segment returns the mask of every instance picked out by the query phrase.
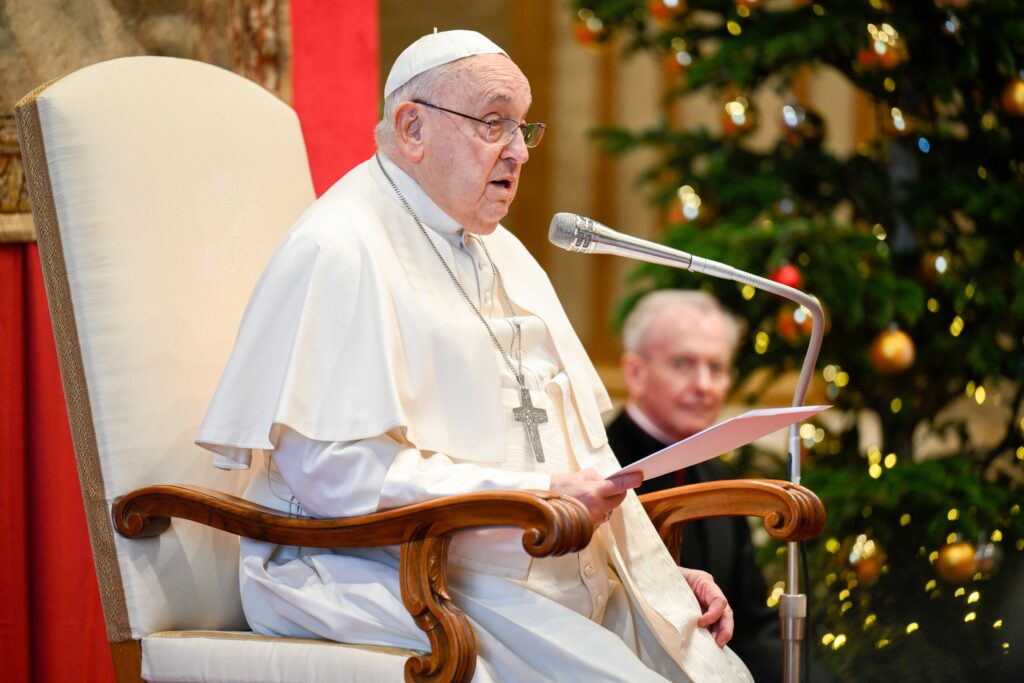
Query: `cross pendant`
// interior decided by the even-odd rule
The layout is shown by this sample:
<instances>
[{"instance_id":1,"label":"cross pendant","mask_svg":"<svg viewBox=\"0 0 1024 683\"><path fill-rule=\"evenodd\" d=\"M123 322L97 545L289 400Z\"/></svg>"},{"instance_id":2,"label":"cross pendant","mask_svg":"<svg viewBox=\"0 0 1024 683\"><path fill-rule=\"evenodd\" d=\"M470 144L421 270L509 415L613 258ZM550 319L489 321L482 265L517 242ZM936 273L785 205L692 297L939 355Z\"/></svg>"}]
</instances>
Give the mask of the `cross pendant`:
<instances>
[{"instance_id":1,"label":"cross pendant","mask_svg":"<svg viewBox=\"0 0 1024 683\"><path fill-rule=\"evenodd\" d=\"M548 422L546 410L534 407L528 390L524 387L520 387L520 399L521 405L512 410L514 420L521 423L525 430L533 452L537 462L544 462L545 460L537 425Z\"/></svg>"}]
</instances>

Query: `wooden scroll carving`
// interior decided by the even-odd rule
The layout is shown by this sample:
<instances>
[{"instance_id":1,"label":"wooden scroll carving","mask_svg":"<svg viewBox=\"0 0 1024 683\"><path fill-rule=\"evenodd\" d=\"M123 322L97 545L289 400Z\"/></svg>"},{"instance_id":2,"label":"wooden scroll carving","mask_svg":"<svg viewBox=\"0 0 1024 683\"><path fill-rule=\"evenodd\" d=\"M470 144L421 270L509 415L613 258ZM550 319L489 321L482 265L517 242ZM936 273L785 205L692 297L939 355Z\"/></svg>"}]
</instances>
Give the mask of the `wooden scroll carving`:
<instances>
[{"instance_id":1,"label":"wooden scroll carving","mask_svg":"<svg viewBox=\"0 0 1024 683\"><path fill-rule=\"evenodd\" d=\"M502 525L522 528L524 549L536 558L582 551L589 543L594 529L586 508L576 500L548 492L507 491L464 494L361 517L320 519L292 516L201 486L167 486L140 488L115 501L112 511L114 526L123 536L140 538L158 535L168 528L173 517L189 520L245 537L277 544L311 547L365 547L401 544L400 577L404 605L431 642L431 652L409 658L404 671L407 682L470 681L476 662L476 640L467 618L450 600L447 583L447 553L452 533L479 527Z\"/></svg>"},{"instance_id":2,"label":"wooden scroll carving","mask_svg":"<svg viewBox=\"0 0 1024 683\"><path fill-rule=\"evenodd\" d=\"M680 535L673 532L676 526L687 521L724 516L753 516L762 517L765 530L774 538L785 541L798 541L812 539L821 533L825 522L825 510L819 498L811 491L799 485L777 480L748 479L719 481L690 485L643 495L639 499L674 557L678 557Z\"/></svg>"}]
</instances>

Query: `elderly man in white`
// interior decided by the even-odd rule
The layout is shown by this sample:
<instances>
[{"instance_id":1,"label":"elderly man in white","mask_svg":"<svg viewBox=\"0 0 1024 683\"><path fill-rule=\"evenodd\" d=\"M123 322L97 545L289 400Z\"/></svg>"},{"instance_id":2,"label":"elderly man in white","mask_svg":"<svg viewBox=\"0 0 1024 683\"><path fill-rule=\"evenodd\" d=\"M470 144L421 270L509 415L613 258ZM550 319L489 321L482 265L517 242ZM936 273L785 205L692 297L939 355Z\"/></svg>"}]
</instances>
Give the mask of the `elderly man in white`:
<instances>
[{"instance_id":1,"label":"elderly man in white","mask_svg":"<svg viewBox=\"0 0 1024 683\"><path fill-rule=\"evenodd\" d=\"M267 470L254 478L247 496L265 505L311 516L350 516L473 490L547 489L579 498L599 526L589 547L577 555L534 560L523 551L519 530L497 528L458 534L449 548L451 598L471 619L478 640L477 681L676 681L749 680L749 673L725 645L732 633L731 610L706 573L679 573L632 492L639 478L604 479L616 467L599 414L610 407L608 397L541 268L500 223L516 193L520 171L544 132L544 124L524 122L531 102L529 83L505 52L478 32L452 31L424 36L401 53L386 82L384 115L376 130L378 153L343 177L300 218L270 261L247 308L234 350L196 441L216 453L215 466L248 468L255 451ZM324 551L242 541L240 587L247 618L255 632L427 649L429 643L402 606L395 548Z\"/></svg>"}]
</instances>

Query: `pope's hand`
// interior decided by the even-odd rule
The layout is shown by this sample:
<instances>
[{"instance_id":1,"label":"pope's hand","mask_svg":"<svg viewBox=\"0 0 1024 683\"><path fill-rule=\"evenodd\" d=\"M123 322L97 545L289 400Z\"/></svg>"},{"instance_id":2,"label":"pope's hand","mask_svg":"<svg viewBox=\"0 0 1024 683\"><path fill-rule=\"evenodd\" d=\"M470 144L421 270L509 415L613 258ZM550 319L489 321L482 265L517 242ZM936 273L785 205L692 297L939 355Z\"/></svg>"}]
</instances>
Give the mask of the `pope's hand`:
<instances>
[{"instance_id":1,"label":"pope's hand","mask_svg":"<svg viewBox=\"0 0 1024 683\"><path fill-rule=\"evenodd\" d=\"M642 474L635 472L607 479L592 468L568 474L552 474L550 491L575 498L585 505L590 514L595 527L607 521L613 511L624 499L628 490L639 486L643 479Z\"/></svg>"},{"instance_id":2,"label":"pope's hand","mask_svg":"<svg viewBox=\"0 0 1024 683\"><path fill-rule=\"evenodd\" d=\"M713 577L709 573L699 570L680 567L680 571L684 577L695 595L702 610L702 614L698 621L698 627L708 627L719 647L724 647L732 637L734 628L733 613L724 594L714 581Z\"/></svg>"}]
</instances>

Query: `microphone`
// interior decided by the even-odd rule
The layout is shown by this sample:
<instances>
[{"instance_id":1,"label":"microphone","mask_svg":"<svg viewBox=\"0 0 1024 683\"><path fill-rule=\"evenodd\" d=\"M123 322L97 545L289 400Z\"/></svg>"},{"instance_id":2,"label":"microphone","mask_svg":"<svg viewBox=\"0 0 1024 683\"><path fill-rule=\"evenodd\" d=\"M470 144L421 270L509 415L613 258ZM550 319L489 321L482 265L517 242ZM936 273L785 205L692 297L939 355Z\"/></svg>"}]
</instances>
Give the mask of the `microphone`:
<instances>
[{"instance_id":1,"label":"microphone","mask_svg":"<svg viewBox=\"0 0 1024 683\"><path fill-rule=\"evenodd\" d=\"M802 405L810 383L811 373L816 362L823 337L824 314L820 303L815 297L796 289L713 260L697 256L656 243L621 233L588 218L571 213L556 213L552 220L548 239L556 246L571 252L610 254L705 274L724 279L736 281L790 300L808 309L814 322L803 366L794 392L793 407ZM795 426L791 429L791 481L799 483L799 457L792 454L799 453L799 444Z\"/></svg>"},{"instance_id":2,"label":"microphone","mask_svg":"<svg viewBox=\"0 0 1024 683\"><path fill-rule=\"evenodd\" d=\"M552 244L568 251L589 254L610 254L710 275L721 278L746 282L740 277L743 273L727 265L616 231L592 219L575 214L563 212L555 214L550 224L549 239Z\"/></svg>"}]
</instances>

